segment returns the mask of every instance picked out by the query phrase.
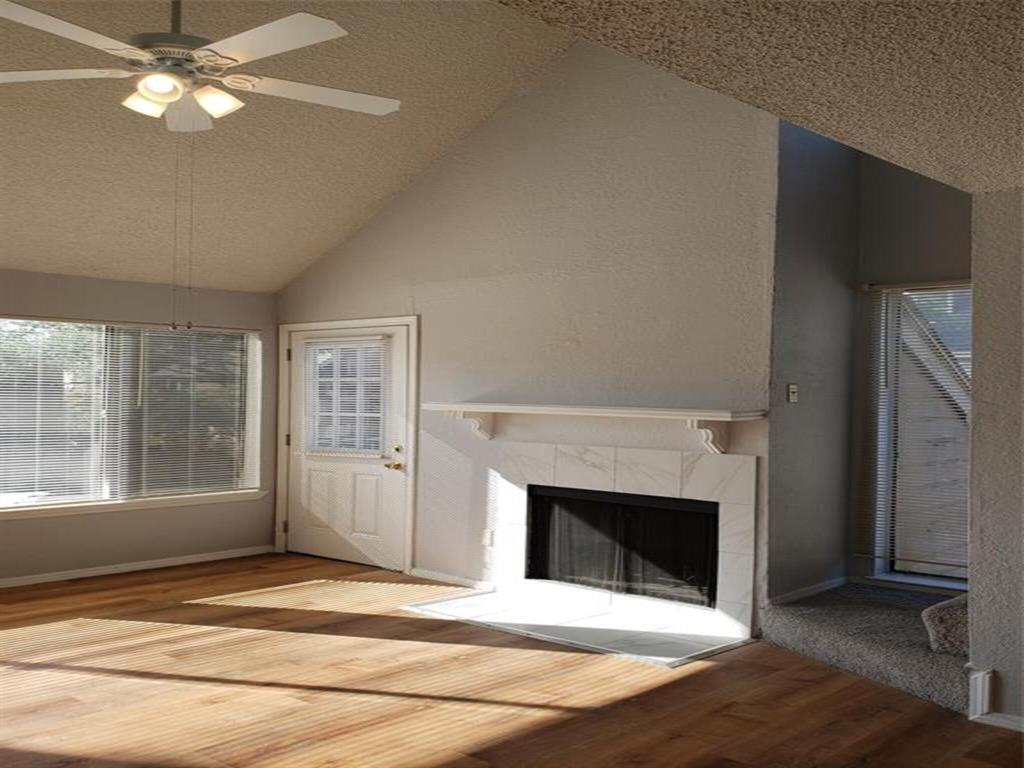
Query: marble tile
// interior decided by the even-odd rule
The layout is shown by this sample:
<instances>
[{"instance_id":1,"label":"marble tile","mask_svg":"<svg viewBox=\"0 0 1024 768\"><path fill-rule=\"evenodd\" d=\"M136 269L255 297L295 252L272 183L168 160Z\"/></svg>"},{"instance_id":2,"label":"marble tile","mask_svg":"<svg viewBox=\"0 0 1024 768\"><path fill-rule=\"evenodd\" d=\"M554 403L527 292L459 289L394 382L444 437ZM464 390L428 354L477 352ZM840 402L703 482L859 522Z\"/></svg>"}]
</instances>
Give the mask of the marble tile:
<instances>
[{"instance_id":1,"label":"marble tile","mask_svg":"<svg viewBox=\"0 0 1024 768\"><path fill-rule=\"evenodd\" d=\"M720 503L718 513L718 546L720 552L727 552L752 555L754 551L755 514L753 505L745 505Z\"/></svg>"},{"instance_id":2,"label":"marble tile","mask_svg":"<svg viewBox=\"0 0 1024 768\"><path fill-rule=\"evenodd\" d=\"M717 595L719 601L751 604L753 588L753 570L754 560L753 555L724 552L719 552Z\"/></svg>"},{"instance_id":3,"label":"marble tile","mask_svg":"<svg viewBox=\"0 0 1024 768\"><path fill-rule=\"evenodd\" d=\"M520 485L509 481L498 471L488 470L488 483L487 494L488 518L493 520L495 526L506 524L526 525L527 516L527 494L526 485Z\"/></svg>"},{"instance_id":4,"label":"marble tile","mask_svg":"<svg viewBox=\"0 0 1024 768\"><path fill-rule=\"evenodd\" d=\"M519 442L507 442L502 445L501 474L506 480L522 488L529 484L546 485L553 485L555 474L555 458L556 446L552 444Z\"/></svg>"},{"instance_id":5,"label":"marble tile","mask_svg":"<svg viewBox=\"0 0 1024 768\"><path fill-rule=\"evenodd\" d=\"M681 470L681 453L676 451L623 448L616 448L615 455L614 490L620 492L675 497L679 497Z\"/></svg>"},{"instance_id":6,"label":"marble tile","mask_svg":"<svg viewBox=\"0 0 1024 768\"><path fill-rule=\"evenodd\" d=\"M559 445L556 452L555 471L555 485L570 488L612 491L614 487L614 457L615 449L610 447L574 446Z\"/></svg>"},{"instance_id":7,"label":"marble tile","mask_svg":"<svg viewBox=\"0 0 1024 768\"><path fill-rule=\"evenodd\" d=\"M679 632L699 638L735 640L749 637L749 627L745 625L739 625L731 616L717 608L712 609L696 606L684 606L674 624ZM717 601L718 605L723 601Z\"/></svg>"},{"instance_id":8,"label":"marble tile","mask_svg":"<svg viewBox=\"0 0 1024 768\"><path fill-rule=\"evenodd\" d=\"M743 455L684 452L682 462L681 497L690 499L714 501L722 503L754 505L755 501L756 457Z\"/></svg>"},{"instance_id":9,"label":"marble tile","mask_svg":"<svg viewBox=\"0 0 1024 768\"><path fill-rule=\"evenodd\" d=\"M651 658L667 664L696 653L703 653L711 648L716 644L700 642L690 638L665 632L652 632L638 634L606 642L603 647L632 656Z\"/></svg>"},{"instance_id":10,"label":"marble tile","mask_svg":"<svg viewBox=\"0 0 1024 768\"><path fill-rule=\"evenodd\" d=\"M501 587L492 593L462 597L411 607L416 612L448 619L470 621L500 630L615 654L623 654L643 661L672 666L728 648L749 637L747 626L718 610L634 596L615 595L616 600L609 600L608 592L545 581L526 581L509 588ZM742 616L742 610L729 604L728 608Z\"/></svg>"},{"instance_id":11,"label":"marble tile","mask_svg":"<svg viewBox=\"0 0 1024 768\"><path fill-rule=\"evenodd\" d=\"M504 523L497 526L494 532L493 561L493 570L491 581L500 584L525 578L527 542L527 530L525 524Z\"/></svg>"},{"instance_id":12,"label":"marble tile","mask_svg":"<svg viewBox=\"0 0 1024 768\"><path fill-rule=\"evenodd\" d=\"M613 627L599 627L588 624L586 619L580 619L575 623L545 624L520 623L516 624L502 623L502 628L558 640L563 640L569 643L586 645L599 650L608 648L611 643L622 640L629 633L621 628Z\"/></svg>"},{"instance_id":13,"label":"marble tile","mask_svg":"<svg viewBox=\"0 0 1024 768\"><path fill-rule=\"evenodd\" d=\"M716 610L722 617L726 617L744 637L749 636L749 633L753 618L752 613L752 606L748 603L739 603L722 600L716 600Z\"/></svg>"}]
</instances>

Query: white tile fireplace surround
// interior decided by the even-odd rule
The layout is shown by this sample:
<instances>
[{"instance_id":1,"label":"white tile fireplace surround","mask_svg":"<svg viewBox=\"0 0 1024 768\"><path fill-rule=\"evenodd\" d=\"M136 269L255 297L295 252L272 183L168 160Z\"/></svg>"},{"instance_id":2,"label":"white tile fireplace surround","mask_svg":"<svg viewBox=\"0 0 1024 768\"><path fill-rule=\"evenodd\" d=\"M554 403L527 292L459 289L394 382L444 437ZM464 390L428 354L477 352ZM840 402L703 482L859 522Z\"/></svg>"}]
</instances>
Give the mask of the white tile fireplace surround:
<instances>
[{"instance_id":1,"label":"white tile fireplace surround","mask_svg":"<svg viewBox=\"0 0 1024 768\"><path fill-rule=\"evenodd\" d=\"M492 591L410 607L433 617L467 621L503 630L672 666L726 650L750 639L753 606L756 457L736 454L610 446L556 444L520 441L503 443L494 502L496 513L491 565ZM524 578L527 546L527 486L549 486L709 501L718 503L718 561L716 605L711 609L674 601L615 593L601 589ZM709 452L723 447L703 438L698 442ZM493 437L493 423L489 423L483 437ZM749 412L739 419L755 418Z\"/></svg>"}]
</instances>

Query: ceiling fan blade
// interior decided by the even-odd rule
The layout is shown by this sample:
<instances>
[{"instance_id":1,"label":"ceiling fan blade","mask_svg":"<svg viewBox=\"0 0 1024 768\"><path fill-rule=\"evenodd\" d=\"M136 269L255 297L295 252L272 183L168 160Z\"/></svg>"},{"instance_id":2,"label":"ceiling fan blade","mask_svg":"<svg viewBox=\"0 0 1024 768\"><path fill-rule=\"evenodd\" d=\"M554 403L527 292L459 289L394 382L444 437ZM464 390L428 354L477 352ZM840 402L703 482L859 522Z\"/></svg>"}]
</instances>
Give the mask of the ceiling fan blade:
<instances>
[{"instance_id":1,"label":"ceiling fan blade","mask_svg":"<svg viewBox=\"0 0 1024 768\"><path fill-rule=\"evenodd\" d=\"M212 129L214 121L208 113L202 109L192 94L186 94L180 99L170 104L163 115L165 120L167 129L174 132L197 132Z\"/></svg>"},{"instance_id":2,"label":"ceiling fan blade","mask_svg":"<svg viewBox=\"0 0 1024 768\"><path fill-rule=\"evenodd\" d=\"M230 88L318 104L330 107L378 115L385 115L398 110L401 104L399 100L309 84L282 80L274 78L243 75L230 75L222 79L223 84Z\"/></svg>"},{"instance_id":3,"label":"ceiling fan blade","mask_svg":"<svg viewBox=\"0 0 1024 768\"><path fill-rule=\"evenodd\" d=\"M0 17L102 50L108 53L131 60L147 60L152 58L151 54L120 41L103 35L7 0L0 0Z\"/></svg>"},{"instance_id":4,"label":"ceiling fan blade","mask_svg":"<svg viewBox=\"0 0 1024 768\"><path fill-rule=\"evenodd\" d=\"M348 33L333 21L305 13L297 13L213 43L192 53L197 61L213 66L226 67L248 62L344 36Z\"/></svg>"},{"instance_id":5,"label":"ceiling fan blade","mask_svg":"<svg viewBox=\"0 0 1024 768\"><path fill-rule=\"evenodd\" d=\"M0 72L0 84L5 83L44 81L131 77L135 73L126 70L108 69L66 69L62 70L33 70Z\"/></svg>"}]
</instances>

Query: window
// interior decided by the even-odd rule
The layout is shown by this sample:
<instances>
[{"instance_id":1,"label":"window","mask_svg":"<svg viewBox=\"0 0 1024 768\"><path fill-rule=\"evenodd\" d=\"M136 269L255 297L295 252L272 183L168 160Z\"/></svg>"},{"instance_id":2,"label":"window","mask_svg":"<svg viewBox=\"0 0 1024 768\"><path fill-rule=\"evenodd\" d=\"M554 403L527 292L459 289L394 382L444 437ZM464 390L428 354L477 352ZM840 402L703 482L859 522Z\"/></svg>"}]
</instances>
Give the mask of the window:
<instances>
[{"instance_id":1,"label":"window","mask_svg":"<svg viewBox=\"0 0 1024 768\"><path fill-rule=\"evenodd\" d=\"M306 348L307 385L306 406L306 449L313 452L380 456L384 451L385 419L384 403L388 342L386 338L375 338L311 343Z\"/></svg>"},{"instance_id":2,"label":"window","mask_svg":"<svg viewBox=\"0 0 1024 768\"><path fill-rule=\"evenodd\" d=\"M857 539L860 553L874 558L875 572L964 579L967 575L969 428L971 405L971 287L955 287L880 290L872 294L870 374L870 444L863 497L865 507Z\"/></svg>"},{"instance_id":3,"label":"window","mask_svg":"<svg viewBox=\"0 0 1024 768\"><path fill-rule=\"evenodd\" d=\"M260 341L257 334L206 330L179 331L83 323L0 320L0 507L120 500L258 488L258 422Z\"/></svg>"}]
</instances>

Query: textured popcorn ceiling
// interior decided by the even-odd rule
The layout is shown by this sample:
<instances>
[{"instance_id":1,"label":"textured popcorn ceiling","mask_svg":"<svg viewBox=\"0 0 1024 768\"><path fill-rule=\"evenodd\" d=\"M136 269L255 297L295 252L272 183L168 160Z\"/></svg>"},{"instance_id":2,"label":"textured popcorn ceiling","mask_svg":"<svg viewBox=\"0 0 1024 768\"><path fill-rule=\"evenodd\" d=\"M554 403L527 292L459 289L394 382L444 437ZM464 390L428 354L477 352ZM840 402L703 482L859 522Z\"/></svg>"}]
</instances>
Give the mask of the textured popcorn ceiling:
<instances>
[{"instance_id":1,"label":"textured popcorn ceiling","mask_svg":"<svg viewBox=\"0 0 1024 768\"><path fill-rule=\"evenodd\" d=\"M1024 33L1020 0L898 0L887 2L862 0L500 0L507 5L672 72L688 80L739 99L862 150L967 191L997 190L1021 185Z\"/></svg>"},{"instance_id":2,"label":"textured popcorn ceiling","mask_svg":"<svg viewBox=\"0 0 1024 768\"><path fill-rule=\"evenodd\" d=\"M402 111L384 118L255 95L244 97L246 108L217 122L213 131L189 135L168 133L161 122L134 114L118 104L132 87L126 80L0 84L0 267L163 283L172 278L177 153L181 182L187 181L189 144L194 140L195 176L194 285L266 292L280 288L333 245L354 232L414 176L509 97L525 89L549 60L567 47L570 34L489 2L369 2L184 0L184 31L215 40L301 10L337 20L350 36L244 66L245 71L400 98ZM138 0L115 2L18 0L24 4L114 37L169 29L169 3ZM116 59L82 45L0 20L0 70L118 66ZM181 253L188 238L188 205L178 210ZM188 183L180 183L177 196L184 204ZM177 281L188 279L182 262Z\"/></svg>"}]
</instances>

